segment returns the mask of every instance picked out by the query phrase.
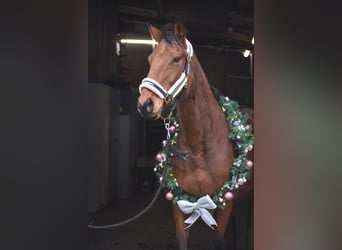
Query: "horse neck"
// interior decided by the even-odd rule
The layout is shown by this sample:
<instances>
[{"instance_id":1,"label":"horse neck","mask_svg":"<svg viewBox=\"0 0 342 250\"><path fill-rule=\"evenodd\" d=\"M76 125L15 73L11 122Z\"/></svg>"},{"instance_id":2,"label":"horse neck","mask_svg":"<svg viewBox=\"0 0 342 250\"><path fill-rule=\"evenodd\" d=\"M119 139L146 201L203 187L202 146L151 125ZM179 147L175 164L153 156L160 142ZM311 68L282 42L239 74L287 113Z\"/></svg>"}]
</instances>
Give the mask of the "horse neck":
<instances>
[{"instance_id":1,"label":"horse neck","mask_svg":"<svg viewBox=\"0 0 342 250\"><path fill-rule=\"evenodd\" d=\"M188 80L188 85L187 89L183 90L184 92L178 101L177 106L177 110L182 133L188 146L201 150L207 140L208 139L217 136L222 136L218 130L219 130L217 126L220 126L222 117L222 113L212 93L206 76L196 56L194 55L191 62L190 73Z\"/></svg>"}]
</instances>

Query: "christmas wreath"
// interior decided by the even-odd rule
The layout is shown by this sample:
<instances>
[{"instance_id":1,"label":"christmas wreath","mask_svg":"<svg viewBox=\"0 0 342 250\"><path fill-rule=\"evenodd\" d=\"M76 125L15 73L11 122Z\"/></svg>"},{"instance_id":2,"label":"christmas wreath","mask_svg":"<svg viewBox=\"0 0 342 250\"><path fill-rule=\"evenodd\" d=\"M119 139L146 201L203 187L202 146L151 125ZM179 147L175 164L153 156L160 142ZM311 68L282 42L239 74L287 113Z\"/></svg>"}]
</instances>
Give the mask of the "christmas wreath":
<instances>
[{"instance_id":1,"label":"christmas wreath","mask_svg":"<svg viewBox=\"0 0 342 250\"><path fill-rule=\"evenodd\" d=\"M220 96L219 101L222 110L226 116L226 120L230 129L229 140L233 141L235 149L237 153L232 165L231 170L230 179L225 182L222 187L217 189L211 197L212 200L218 208L224 209L226 202L232 199L234 190L243 185L247 180L250 174L253 162L247 159L247 153L253 149L254 139L252 125L246 124L248 117L240 112L238 103L229 99L228 97ZM196 202L199 198L186 193L178 183L172 171L172 161L173 151L169 149L175 147L179 133L181 129L177 115L173 115L170 119L170 126L167 127L169 138L162 143L163 147L156 156L156 164L154 170L161 183L163 172L166 170L164 184L164 188L168 191L165 198L175 203L180 200L184 200L192 202Z\"/></svg>"}]
</instances>

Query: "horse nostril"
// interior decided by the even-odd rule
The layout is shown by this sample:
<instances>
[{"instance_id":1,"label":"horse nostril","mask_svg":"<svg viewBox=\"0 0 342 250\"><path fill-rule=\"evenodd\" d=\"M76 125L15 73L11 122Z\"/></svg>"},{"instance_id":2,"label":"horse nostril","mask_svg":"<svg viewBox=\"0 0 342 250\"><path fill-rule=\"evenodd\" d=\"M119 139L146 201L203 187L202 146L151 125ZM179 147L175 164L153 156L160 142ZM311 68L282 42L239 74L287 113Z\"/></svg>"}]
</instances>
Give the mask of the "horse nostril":
<instances>
[{"instance_id":1,"label":"horse nostril","mask_svg":"<svg viewBox=\"0 0 342 250\"><path fill-rule=\"evenodd\" d=\"M151 113L152 113L153 109L153 102L151 98L147 99L144 103L144 104L140 105L142 104L138 103L137 108L138 111L141 116L145 116Z\"/></svg>"},{"instance_id":2,"label":"horse nostril","mask_svg":"<svg viewBox=\"0 0 342 250\"><path fill-rule=\"evenodd\" d=\"M147 113L151 113L153 110L153 102L151 98L150 98L148 99L147 99L143 105L145 108Z\"/></svg>"}]
</instances>

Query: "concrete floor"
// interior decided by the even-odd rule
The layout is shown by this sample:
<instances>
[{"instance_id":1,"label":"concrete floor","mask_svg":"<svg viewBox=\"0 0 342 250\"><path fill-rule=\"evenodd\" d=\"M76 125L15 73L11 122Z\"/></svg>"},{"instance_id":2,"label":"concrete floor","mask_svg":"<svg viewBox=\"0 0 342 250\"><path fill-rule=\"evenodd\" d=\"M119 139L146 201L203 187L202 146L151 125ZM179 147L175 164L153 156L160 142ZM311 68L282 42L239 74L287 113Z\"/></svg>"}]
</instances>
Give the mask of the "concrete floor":
<instances>
[{"instance_id":1,"label":"concrete floor","mask_svg":"<svg viewBox=\"0 0 342 250\"><path fill-rule=\"evenodd\" d=\"M175 250L175 228L172 215L171 207L171 203L161 195L151 210L135 221L121 227L111 229L89 230L88 235L88 250ZM98 212L89 214L89 221L95 220L98 225L120 222L135 215L148 205L154 195L148 192L140 192L139 194L127 200L119 200L105 208L99 210ZM227 232L227 249L234 250L249 250L253 249L252 244L248 244L248 238L249 234L248 227L248 213L250 210L250 201L242 203L235 203L231 220ZM188 250L205 250L210 249L210 244L213 237L213 230L206 226L200 219L191 227Z\"/></svg>"}]
</instances>

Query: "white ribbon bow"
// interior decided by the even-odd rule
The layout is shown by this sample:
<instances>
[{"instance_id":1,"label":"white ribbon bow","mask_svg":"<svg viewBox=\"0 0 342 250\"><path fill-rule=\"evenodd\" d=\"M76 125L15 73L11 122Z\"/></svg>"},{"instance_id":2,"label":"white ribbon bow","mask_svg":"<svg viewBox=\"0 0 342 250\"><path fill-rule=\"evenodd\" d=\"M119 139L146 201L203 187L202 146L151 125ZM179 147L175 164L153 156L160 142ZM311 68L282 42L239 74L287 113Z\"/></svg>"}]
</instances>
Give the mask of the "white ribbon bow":
<instances>
[{"instance_id":1,"label":"white ribbon bow","mask_svg":"<svg viewBox=\"0 0 342 250\"><path fill-rule=\"evenodd\" d=\"M204 222L211 228L214 229L212 225L218 226L215 220L207 209L214 209L217 207L208 194L198 199L198 201L193 203L185 200L180 200L176 202L183 213L188 214L192 213L192 215L184 221L185 223L190 224L185 228L189 228L200 216Z\"/></svg>"}]
</instances>

